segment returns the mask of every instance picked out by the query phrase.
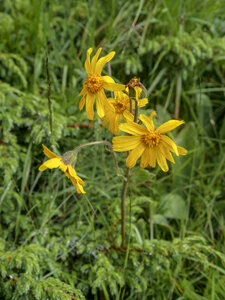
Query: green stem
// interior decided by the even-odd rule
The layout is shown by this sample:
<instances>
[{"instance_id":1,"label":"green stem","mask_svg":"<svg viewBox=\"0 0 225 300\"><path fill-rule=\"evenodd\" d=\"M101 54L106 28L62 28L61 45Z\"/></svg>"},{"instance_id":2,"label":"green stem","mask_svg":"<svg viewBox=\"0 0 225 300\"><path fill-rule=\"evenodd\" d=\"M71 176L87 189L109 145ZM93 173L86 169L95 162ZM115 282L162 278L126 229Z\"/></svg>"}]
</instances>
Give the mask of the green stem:
<instances>
[{"instance_id":1,"label":"green stem","mask_svg":"<svg viewBox=\"0 0 225 300\"><path fill-rule=\"evenodd\" d=\"M126 198L128 186L128 182L130 175L130 168L127 168L127 169L124 180L123 185L121 197L121 239L122 237L121 247L125 247L125 242L126 224ZM136 100L135 103L135 107L134 118L134 122L136 122L137 124L138 118L138 104ZM130 97L130 110L132 114L132 100Z\"/></svg>"}]
</instances>

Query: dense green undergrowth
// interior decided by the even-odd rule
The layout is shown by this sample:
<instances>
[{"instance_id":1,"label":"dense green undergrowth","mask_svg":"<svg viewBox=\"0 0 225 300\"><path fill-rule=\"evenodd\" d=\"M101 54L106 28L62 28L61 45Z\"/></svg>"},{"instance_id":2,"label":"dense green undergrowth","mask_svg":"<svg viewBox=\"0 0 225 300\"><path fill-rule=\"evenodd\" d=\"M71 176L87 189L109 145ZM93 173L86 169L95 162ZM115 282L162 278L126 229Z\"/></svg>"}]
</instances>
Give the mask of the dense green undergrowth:
<instances>
[{"instance_id":1,"label":"dense green undergrowth","mask_svg":"<svg viewBox=\"0 0 225 300\"><path fill-rule=\"evenodd\" d=\"M225 157L225 104L224 100L225 66L224 11L221 1L173 1L169 0L153 1L89 1L3 0L0 5L0 154L1 183L0 188L0 299L204 299L223 300L225 273L224 267ZM172 137L189 151L188 155L178 159L166 174L159 170L133 168L127 199L127 248L121 248L120 225L120 208L121 178L116 175L113 158L104 146L86 148L79 153L75 169L85 181L86 195L80 196L61 171L57 170L41 173L37 170L44 158L41 143L60 155L82 143L97 140L111 140L112 134L101 127L101 121L96 118L94 122L88 122L85 112L78 111L79 93L85 78L84 63L87 48L92 47L96 49L101 46L105 54L113 50L117 51L111 65L116 80L126 84L134 76L140 77L148 92L149 104L146 111L157 110L159 124L173 117L185 120L185 126ZM50 131L48 95L49 91L53 113L53 131ZM123 173L125 155L118 154L119 165ZM46 71L46 57L48 61L50 89Z\"/></svg>"}]
</instances>

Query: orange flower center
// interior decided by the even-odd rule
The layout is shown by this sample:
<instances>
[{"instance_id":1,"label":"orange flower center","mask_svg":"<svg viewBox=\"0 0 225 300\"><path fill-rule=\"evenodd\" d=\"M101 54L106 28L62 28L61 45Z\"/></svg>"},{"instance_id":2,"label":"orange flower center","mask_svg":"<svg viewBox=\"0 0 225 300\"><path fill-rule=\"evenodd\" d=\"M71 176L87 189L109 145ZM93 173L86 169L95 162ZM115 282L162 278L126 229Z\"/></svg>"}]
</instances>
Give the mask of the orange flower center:
<instances>
[{"instance_id":1,"label":"orange flower center","mask_svg":"<svg viewBox=\"0 0 225 300\"><path fill-rule=\"evenodd\" d=\"M127 109L128 109L127 105L127 101L124 101L121 99L122 100L118 99L117 100L114 104L113 102L113 105L117 114L121 114Z\"/></svg>"},{"instance_id":2,"label":"orange flower center","mask_svg":"<svg viewBox=\"0 0 225 300\"><path fill-rule=\"evenodd\" d=\"M89 92L94 94L98 92L98 91L102 89L104 82L101 77L100 75L96 74L92 74L88 76L85 82L86 87Z\"/></svg>"},{"instance_id":3,"label":"orange flower center","mask_svg":"<svg viewBox=\"0 0 225 300\"><path fill-rule=\"evenodd\" d=\"M150 130L152 131L148 131L145 135L142 136L142 140L146 145L151 147L156 146L160 143L161 139L161 134L154 130Z\"/></svg>"}]
</instances>

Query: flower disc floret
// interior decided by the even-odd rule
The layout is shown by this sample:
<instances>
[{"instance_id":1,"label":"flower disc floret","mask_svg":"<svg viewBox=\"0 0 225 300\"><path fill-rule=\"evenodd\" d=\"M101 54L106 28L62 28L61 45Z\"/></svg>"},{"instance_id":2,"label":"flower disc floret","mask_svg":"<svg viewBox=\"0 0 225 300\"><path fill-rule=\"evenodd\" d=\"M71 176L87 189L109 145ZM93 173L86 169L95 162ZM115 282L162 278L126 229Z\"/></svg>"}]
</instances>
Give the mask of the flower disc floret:
<instances>
[{"instance_id":1,"label":"flower disc floret","mask_svg":"<svg viewBox=\"0 0 225 300\"><path fill-rule=\"evenodd\" d=\"M88 76L85 82L85 87L86 85L87 89L89 92L94 94L100 91L102 88L104 84L104 82L101 77L100 75L96 74L92 74Z\"/></svg>"},{"instance_id":2,"label":"flower disc floret","mask_svg":"<svg viewBox=\"0 0 225 300\"><path fill-rule=\"evenodd\" d=\"M158 146L161 140L161 134L154 130L151 130L146 133L146 134L142 136L142 140L146 146L155 147L153 146Z\"/></svg>"}]
</instances>

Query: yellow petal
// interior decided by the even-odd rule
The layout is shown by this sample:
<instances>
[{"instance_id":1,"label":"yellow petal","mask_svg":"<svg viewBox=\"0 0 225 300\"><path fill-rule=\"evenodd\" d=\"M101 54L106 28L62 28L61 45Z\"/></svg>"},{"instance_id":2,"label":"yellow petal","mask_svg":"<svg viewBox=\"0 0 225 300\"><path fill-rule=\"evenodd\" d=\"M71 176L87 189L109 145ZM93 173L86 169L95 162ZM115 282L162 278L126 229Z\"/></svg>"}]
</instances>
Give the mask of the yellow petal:
<instances>
[{"instance_id":1,"label":"yellow petal","mask_svg":"<svg viewBox=\"0 0 225 300\"><path fill-rule=\"evenodd\" d=\"M121 91L125 89L125 85L114 83L104 82L103 87L104 89L112 91Z\"/></svg>"},{"instance_id":2,"label":"yellow petal","mask_svg":"<svg viewBox=\"0 0 225 300\"><path fill-rule=\"evenodd\" d=\"M93 58L91 62L91 69L93 72L94 74L95 72L96 63L101 52L102 48L99 48Z\"/></svg>"},{"instance_id":3,"label":"yellow petal","mask_svg":"<svg viewBox=\"0 0 225 300\"><path fill-rule=\"evenodd\" d=\"M64 164L62 160L61 161L59 167L65 174L66 171L68 166Z\"/></svg>"},{"instance_id":4,"label":"yellow petal","mask_svg":"<svg viewBox=\"0 0 225 300\"><path fill-rule=\"evenodd\" d=\"M128 133L133 135L138 136L146 134L147 130L147 129L143 127L143 126L133 122L128 122L130 123L125 123L120 125L119 128L121 130Z\"/></svg>"},{"instance_id":5,"label":"yellow petal","mask_svg":"<svg viewBox=\"0 0 225 300\"><path fill-rule=\"evenodd\" d=\"M120 136L118 137L114 137L112 141L113 143L113 150L118 152L122 152L131 150L135 148L141 144L139 143L142 143L140 136Z\"/></svg>"},{"instance_id":6,"label":"yellow petal","mask_svg":"<svg viewBox=\"0 0 225 300\"><path fill-rule=\"evenodd\" d=\"M112 77L108 76L101 76L102 80L106 83L115 83L114 79Z\"/></svg>"},{"instance_id":7,"label":"yellow petal","mask_svg":"<svg viewBox=\"0 0 225 300\"><path fill-rule=\"evenodd\" d=\"M178 151L177 146L174 141L167 136L166 135L162 135L161 138L162 140L165 144L166 148L167 148L171 151L175 153L178 157L179 156L179 152Z\"/></svg>"},{"instance_id":8,"label":"yellow petal","mask_svg":"<svg viewBox=\"0 0 225 300\"><path fill-rule=\"evenodd\" d=\"M86 100L86 110L87 116L89 120L93 120L94 116L94 106L95 94L89 93L87 93Z\"/></svg>"},{"instance_id":9,"label":"yellow petal","mask_svg":"<svg viewBox=\"0 0 225 300\"><path fill-rule=\"evenodd\" d=\"M184 148L179 146L177 146L178 151L179 155L186 155L188 151Z\"/></svg>"},{"instance_id":10,"label":"yellow petal","mask_svg":"<svg viewBox=\"0 0 225 300\"><path fill-rule=\"evenodd\" d=\"M168 121L159 126L156 130L160 133L163 134L173 130L174 129L184 123L184 121L173 120L169 120L171 121Z\"/></svg>"},{"instance_id":11,"label":"yellow petal","mask_svg":"<svg viewBox=\"0 0 225 300\"><path fill-rule=\"evenodd\" d=\"M140 167L142 168L146 168L148 166L149 162L149 150L150 149L146 148L143 153L141 158Z\"/></svg>"},{"instance_id":12,"label":"yellow petal","mask_svg":"<svg viewBox=\"0 0 225 300\"><path fill-rule=\"evenodd\" d=\"M87 74L91 73L92 69L91 71L90 56L90 55L92 52L92 48L89 48L87 51L87 55L85 63L85 69L87 73Z\"/></svg>"},{"instance_id":13,"label":"yellow petal","mask_svg":"<svg viewBox=\"0 0 225 300\"><path fill-rule=\"evenodd\" d=\"M105 114L104 106L105 107L107 101L108 101L105 95L104 90L100 90L97 94L96 99L97 113L100 118L103 118Z\"/></svg>"},{"instance_id":14,"label":"yellow petal","mask_svg":"<svg viewBox=\"0 0 225 300\"><path fill-rule=\"evenodd\" d=\"M159 147L159 151L163 154L166 159L173 163L175 163L174 159L170 151L167 146L163 143L160 143L158 147Z\"/></svg>"},{"instance_id":15,"label":"yellow petal","mask_svg":"<svg viewBox=\"0 0 225 300\"><path fill-rule=\"evenodd\" d=\"M61 159L62 158L53 158L49 160L48 160L42 164L39 168L39 171L43 171L47 169L46 168L52 169L55 168L59 167Z\"/></svg>"},{"instance_id":16,"label":"yellow petal","mask_svg":"<svg viewBox=\"0 0 225 300\"><path fill-rule=\"evenodd\" d=\"M101 74L103 68L106 63L108 62L114 57L115 53L114 51L112 52L111 52L107 55L99 59L97 63L96 64L95 72L99 74Z\"/></svg>"},{"instance_id":17,"label":"yellow petal","mask_svg":"<svg viewBox=\"0 0 225 300\"><path fill-rule=\"evenodd\" d=\"M123 117L126 122L132 122L134 119L133 113L132 115L128 110L125 110L123 114Z\"/></svg>"},{"instance_id":18,"label":"yellow petal","mask_svg":"<svg viewBox=\"0 0 225 300\"><path fill-rule=\"evenodd\" d=\"M49 158L58 158L60 157L48 149L45 145L42 144L42 146L44 150L43 151L45 155Z\"/></svg>"},{"instance_id":19,"label":"yellow petal","mask_svg":"<svg viewBox=\"0 0 225 300\"><path fill-rule=\"evenodd\" d=\"M165 172L167 172L169 169L165 158L161 152L159 151L157 151L157 161L161 169Z\"/></svg>"},{"instance_id":20,"label":"yellow petal","mask_svg":"<svg viewBox=\"0 0 225 300\"><path fill-rule=\"evenodd\" d=\"M148 151L149 153L149 165L154 168L155 168L156 164L157 156L157 151L156 147L149 147Z\"/></svg>"},{"instance_id":21,"label":"yellow petal","mask_svg":"<svg viewBox=\"0 0 225 300\"><path fill-rule=\"evenodd\" d=\"M85 96L83 96L80 101L79 104L79 110L82 110L85 104Z\"/></svg>"},{"instance_id":22,"label":"yellow petal","mask_svg":"<svg viewBox=\"0 0 225 300\"><path fill-rule=\"evenodd\" d=\"M146 147L142 142L141 144L130 152L126 160L126 165L129 169L130 168L134 167L138 159L142 154L146 148Z\"/></svg>"},{"instance_id":23,"label":"yellow petal","mask_svg":"<svg viewBox=\"0 0 225 300\"><path fill-rule=\"evenodd\" d=\"M70 165L68 165L68 171L71 177L75 178L76 180L77 176L75 169Z\"/></svg>"},{"instance_id":24,"label":"yellow petal","mask_svg":"<svg viewBox=\"0 0 225 300\"><path fill-rule=\"evenodd\" d=\"M145 116L144 114L140 114L139 119L144 123L148 130L154 130L154 124L152 120L154 116L157 113L153 112L152 112L150 116L150 117Z\"/></svg>"},{"instance_id":25,"label":"yellow petal","mask_svg":"<svg viewBox=\"0 0 225 300\"><path fill-rule=\"evenodd\" d=\"M138 102L142 91L142 89L140 87L136 86L134 88L136 95L136 99Z\"/></svg>"},{"instance_id":26,"label":"yellow petal","mask_svg":"<svg viewBox=\"0 0 225 300\"><path fill-rule=\"evenodd\" d=\"M144 107L148 102L148 99L146 98L142 98L144 99L140 99L138 103L139 108L140 107Z\"/></svg>"}]
</instances>

